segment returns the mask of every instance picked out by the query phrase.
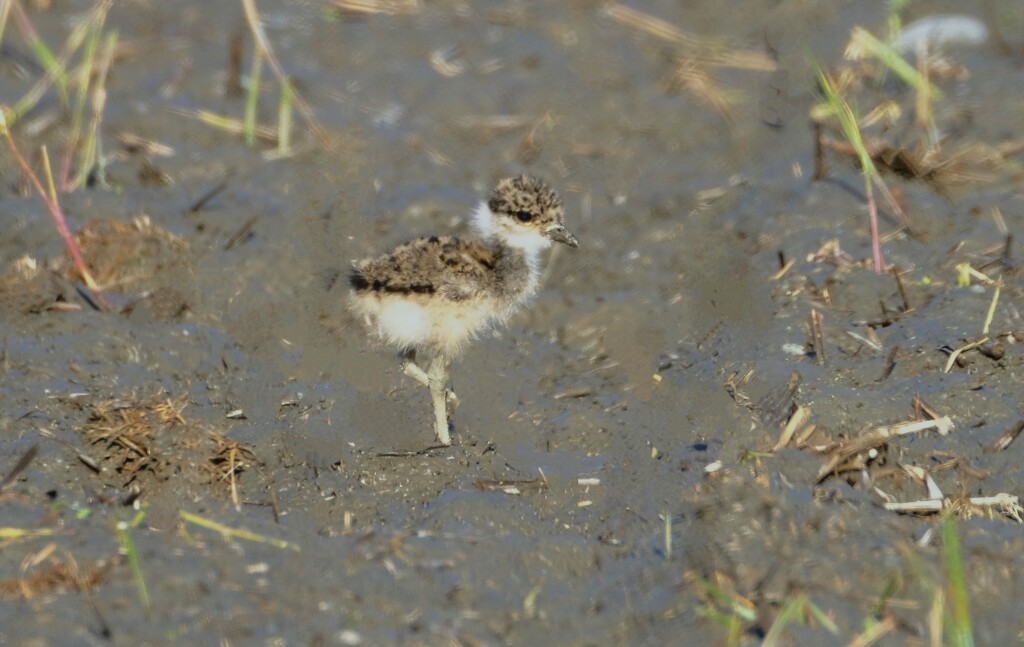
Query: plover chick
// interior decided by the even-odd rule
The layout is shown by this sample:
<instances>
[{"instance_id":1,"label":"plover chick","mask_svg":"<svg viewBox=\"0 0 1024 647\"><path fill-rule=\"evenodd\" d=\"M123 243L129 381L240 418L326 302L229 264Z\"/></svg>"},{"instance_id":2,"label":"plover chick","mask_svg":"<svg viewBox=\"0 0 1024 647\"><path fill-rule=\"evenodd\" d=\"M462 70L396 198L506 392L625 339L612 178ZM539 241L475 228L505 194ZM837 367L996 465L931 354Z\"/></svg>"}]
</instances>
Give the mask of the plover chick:
<instances>
[{"instance_id":1,"label":"plover chick","mask_svg":"<svg viewBox=\"0 0 1024 647\"><path fill-rule=\"evenodd\" d=\"M352 307L383 342L403 350L403 372L429 388L435 416L434 431L439 445L450 445L448 404L454 409L459 402L448 386L452 360L460 354L467 342L485 329L505 322L537 292L541 269L541 254L555 241L577 248L578 240L563 226L564 212L558 195L541 180L526 176L499 180L488 200L480 203L472 218L478 239L437 236L416 239L378 257L355 261L350 278ZM415 361L417 350L431 354L429 368L425 372Z\"/></svg>"}]
</instances>

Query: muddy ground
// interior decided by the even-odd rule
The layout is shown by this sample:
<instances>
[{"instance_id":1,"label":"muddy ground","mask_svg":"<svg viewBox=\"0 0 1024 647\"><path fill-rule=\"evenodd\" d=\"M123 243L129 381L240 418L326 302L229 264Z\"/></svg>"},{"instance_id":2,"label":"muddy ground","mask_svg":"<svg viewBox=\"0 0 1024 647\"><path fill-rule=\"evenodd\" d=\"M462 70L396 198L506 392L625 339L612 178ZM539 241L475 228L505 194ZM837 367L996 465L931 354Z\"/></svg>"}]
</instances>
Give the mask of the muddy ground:
<instances>
[{"instance_id":1,"label":"muddy ground","mask_svg":"<svg viewBox=\"0 0 1024 647\"><path fill-rule=\"evenodd\" d=\"M1014 1L913 3L900 14L904 21L953 10L988 22L987 41L949 50L933 113L943 155L933 168L882 175L908 216L905 227L878 193L886 273L873 272L864 180L834 124L825 123L824 177L816 180L812 107L822 100L810 61L855 74L847 95L862 116L887 99L905 112L868 134L912 156L928 139L914 121L914 91L841 56L855 25L886 35L886 3L642 1L623 6L582 2L426 2L409 12L357 14L315 2L259 2L268 40L319 124L296 117L289 156L197 119L199 109L242 119L246 102L230 72L230 42L238 34L245 84L253 47L241 5L228 2L116 3L105 23L119 34L100 128L106 175L60 198L111 309L102 312L73 270L53 222L4 142L0 150L0 463L0 601L0 643L13 645L756 644L780 630L783 644L846 644L872 627L891 646L949 639L956 588L939 514L900 514L883 503L928 500L927 473L955 516L976 644L1007 644L1020 636L1024 540L1012 506L971 507L966 498L1021 493L1021 442L997 442L1022 419L1020 233L1023 13ZM396 353L373 344L344 309L349 261L421 233L466 232L468 214L497 178L524 171L544 177L562 194L580 249L558 249L534 307L473 346L453 370L460 406L451 449L433 449L428 394L399 372ZM35 169L41 144L58 160L67 145L71 112L52 88L12 129ZM0 103L13 106L44 74L12 17L1 44ZM56 51L93 5L59 0L22 4L40 37ZM948 415L952 432L928 430L843 455L846 442L876 427ZM259 123L275 129L279 91L265 65ZM713 40L698 47L628 9ZM724 51L770 63L755 70L718 65ZM788 622L781 613L806 599L836 626L805 610ZM784 423L804 406L790 441L778 447ZM987 339L944 370L952 350Z\"/></svg>"}]
</instances>

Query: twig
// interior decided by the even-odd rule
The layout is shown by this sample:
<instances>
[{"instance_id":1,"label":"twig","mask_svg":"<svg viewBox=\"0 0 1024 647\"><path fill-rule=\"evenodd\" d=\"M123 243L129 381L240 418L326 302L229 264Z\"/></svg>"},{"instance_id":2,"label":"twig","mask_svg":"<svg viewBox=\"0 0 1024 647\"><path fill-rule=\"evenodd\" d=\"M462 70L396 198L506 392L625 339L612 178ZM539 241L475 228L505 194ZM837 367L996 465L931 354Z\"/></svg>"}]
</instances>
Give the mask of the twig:
<instances>
[{"instance_id":1,"label":"twig","mask_svg":"<svg viewBox=\"0 0 1024 647\"><path fill-rule=\"evenodd\" d=\"M810 339L810 344L814 351L816 363L823 366L827 365L825 346L824 342L823 317L817 310L812 309L808 318L808 331Z\"/></svg>"},{"instance_id":2,"label":"twig","mask_svg":"<svg viewBox=\"0 0 1024 647\"><path fill-rule=\"evenodd\" d=\"M1005 450L1020 434L1024 429L1024 420L1020 420L1014 425L1008 429L993 443L983 449L983 453L996 453Z\"/></svg>"},{"instance_id":3,"label":"twig","mask_svg":"<svg viewBox=\"0 0 1024 647\"><path fill-rule=\"evenodd\" d=\"M229 171L222 180L204 193L188 208L188 213L196 213L203 209L211 200L225 190L228 185L228 181L234 173Z\"/></svg>"},{"instance_id":4,"label":"twig","mask_svg":"<svg viewBox=\"0 0 1024 647\"><path fill-rule=\"evenodd\" d=\"M33 444L22 456L10 471L0 482L0 491L16 479L18 475L28 467L34 459L38 452L38 444Z\"/></svg>"}]
</instances>

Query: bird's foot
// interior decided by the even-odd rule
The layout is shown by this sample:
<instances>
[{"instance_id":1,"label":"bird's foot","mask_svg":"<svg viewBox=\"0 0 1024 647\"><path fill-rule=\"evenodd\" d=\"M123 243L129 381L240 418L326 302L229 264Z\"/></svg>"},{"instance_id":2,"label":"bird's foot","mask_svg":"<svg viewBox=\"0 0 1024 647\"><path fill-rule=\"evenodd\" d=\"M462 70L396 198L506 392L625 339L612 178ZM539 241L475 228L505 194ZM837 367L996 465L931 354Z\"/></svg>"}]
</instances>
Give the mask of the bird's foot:
<instances>
[{"instance_id":1,"label":"bird's foot","mask_svg":"<svg viewBox=\"0 0 1024 647\"><path fill-rule=\"evenodd\" d=\"M415 361L415 352L409 351L403 355L403 361L401 367L403 374L415 380L423 386L430 388L430 382L429 375ZM460 405L460 400L456 393L451 389L446 389L445 394L447 406L452 414Z\"/></svg>"}]
</instances>

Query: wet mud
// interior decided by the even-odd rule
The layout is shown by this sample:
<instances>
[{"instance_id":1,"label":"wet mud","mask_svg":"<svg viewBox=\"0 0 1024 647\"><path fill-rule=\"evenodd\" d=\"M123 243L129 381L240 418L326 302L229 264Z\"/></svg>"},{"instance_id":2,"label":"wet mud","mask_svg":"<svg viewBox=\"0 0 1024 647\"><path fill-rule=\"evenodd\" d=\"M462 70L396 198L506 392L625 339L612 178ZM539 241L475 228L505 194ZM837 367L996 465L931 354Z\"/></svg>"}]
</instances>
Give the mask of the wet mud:
<instances>
[{"instance_id":1,"label":"wet mud","mask_svg":"<svg viewBox=\"0 0 1024 647\"><path fill-rule=\"evenodd\" d=\"M883 37L890 23L885 3L727 2L693 8L670 2L281 2L258 3L266 39L294 86L291 146L279 154L280 86L264 65L252 147L234 125L212 124L199 110L244 120L254 44L241 4L118 2L105 15L104 34L116 30L99 133L104 164L58 197L98 291L83 281L44 204L4 140L0 153L0 643L15 645L114 644L435 645L846 644L877 631L876 645L947 643L963 624L962 593L976 644L1006 644L1021 635L1021 462L1022 279L1017 245L1021 224L1020 65L1024 52L1024 17L1014 2L914 3L899 15L904 23L946 11L973 16L988 26L985 42L957 44L934 63L931 134L914 90L872 61L842 58L854 26ZM560 193L580 249L554 249L536 302L505 327L474 343L452 369L459 407L450 448L434 448L428 391L401 374L398 354L372 341L345 307L350 262L421 234L467 234L470 212L498 178L521 172L542 176ZM835 120L813 111L825 100L812 61L831 71L860 118L883 104L902 112L862 127L895 208L874 184L885 268L874 270L866 184L858 157ZM68 107L53 87L10 130L33 170L42 174L41 145L58 168L73 128L74 84ZM0 104L13 107L44 74L13 10L0 50ZM88 2L21 2L24 16L54 51L95 8Z\"/></svg>"}]
</instances>

